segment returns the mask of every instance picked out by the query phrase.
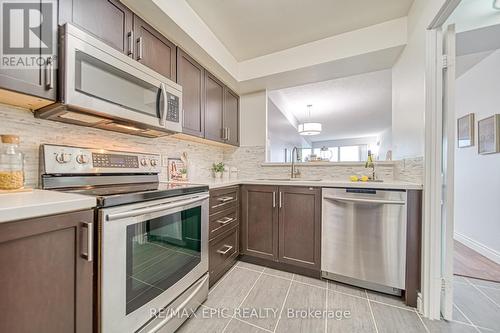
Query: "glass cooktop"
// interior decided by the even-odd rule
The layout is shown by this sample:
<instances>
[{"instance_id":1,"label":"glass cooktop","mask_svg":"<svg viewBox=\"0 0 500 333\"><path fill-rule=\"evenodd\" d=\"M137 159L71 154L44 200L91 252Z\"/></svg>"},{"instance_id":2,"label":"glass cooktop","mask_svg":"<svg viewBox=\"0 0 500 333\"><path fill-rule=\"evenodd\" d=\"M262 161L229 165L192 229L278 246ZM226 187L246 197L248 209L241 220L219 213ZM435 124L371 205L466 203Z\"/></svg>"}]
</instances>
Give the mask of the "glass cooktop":
<instances>
[{"instance_id":1,"label":"glass cooktop","mask_svg":"<svg viewBox=\"0 0 500 333\"><path fill-rule=\"evenodd\" d=\"M168 183L156 182L154 183L132 184L111 185L101 186L92 186L68 189L64 190L66 192L76 193L85 195L96 196L98 207L107 207L140 202L177 196L208 191L208 186L204 185L181 183Z\"/></svg>"}]
</instances>

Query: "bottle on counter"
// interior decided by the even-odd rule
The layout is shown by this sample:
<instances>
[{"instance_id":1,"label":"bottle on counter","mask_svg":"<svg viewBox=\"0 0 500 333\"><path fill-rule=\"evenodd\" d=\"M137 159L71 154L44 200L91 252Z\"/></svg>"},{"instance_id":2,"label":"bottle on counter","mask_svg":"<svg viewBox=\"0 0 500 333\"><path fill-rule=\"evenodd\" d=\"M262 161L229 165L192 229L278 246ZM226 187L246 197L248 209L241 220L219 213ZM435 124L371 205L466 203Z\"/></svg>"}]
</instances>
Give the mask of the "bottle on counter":
<instances>
[{"instance_id":1,"label":"bottle on counter","mask_svg":"<svg viewBox=\"0 0 500 333\"><path fill-rule=\"evenodd\" d=\"M1 140L2 144L0 147L0 190L14 190L23 188L24 184L24 155L19 149L19 137L14 135L1 135Z\"/></svg>"}]
</instances>

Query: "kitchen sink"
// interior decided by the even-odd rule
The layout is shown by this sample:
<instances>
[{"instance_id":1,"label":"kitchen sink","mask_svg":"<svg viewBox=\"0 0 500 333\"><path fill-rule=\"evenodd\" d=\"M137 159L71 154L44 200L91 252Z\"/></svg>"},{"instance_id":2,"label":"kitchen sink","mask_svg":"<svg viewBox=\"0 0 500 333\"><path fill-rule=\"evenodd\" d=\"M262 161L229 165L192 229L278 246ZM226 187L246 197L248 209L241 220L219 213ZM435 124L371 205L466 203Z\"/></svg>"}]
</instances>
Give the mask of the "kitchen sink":
<instances>
[{"instance_id":1,"label":"kitchen sink","mask_svg":"<svg viewBox=\"0 0 500 333\"><path fill-rule=\"evenodd\" d=\"M320 181L323 179L314 179L296 178L262 178L256 180L274 181L302 181L306 182L311 181Z\"/></svg>"}]
</instances>

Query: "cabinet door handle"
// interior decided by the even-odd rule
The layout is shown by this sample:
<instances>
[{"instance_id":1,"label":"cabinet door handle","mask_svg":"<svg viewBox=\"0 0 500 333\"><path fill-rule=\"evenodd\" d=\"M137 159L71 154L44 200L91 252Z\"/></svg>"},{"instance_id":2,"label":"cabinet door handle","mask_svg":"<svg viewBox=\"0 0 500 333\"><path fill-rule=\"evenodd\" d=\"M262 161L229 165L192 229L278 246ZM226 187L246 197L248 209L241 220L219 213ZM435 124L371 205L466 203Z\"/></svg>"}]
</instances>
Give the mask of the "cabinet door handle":
<instances>
[{"instance_id":1,"label":"cabinet door handle","mask_svg":"<svg viewBox=\"0 0 500 333\"><path fill-rule=\"evenodd\" d=\"M131 30L127 35L128 39L127 40L127 54L128 56L132 56L133 54L132 47L133 49L133 33Z\"/></svg>"},{"instance_id":2,"label":"cabinet door handle","mask_svg":"<svg viewBox=\"0 0 500 333\"><path fill-rule=\"evenodd\" d=\"M217 220L215 221L220 224L225 225L235 220L235 218L225 217L224 218Z\"/></svg>"},{"instance_id":3,"label":"cabinet door handle","mask_svg":"<svg viewBox=\"0 0 500 333\"><path fill-rule=\"evenodd\" d=\"M54 88L53 67L53 59L52 57L48 57L46 62L45 73L46 85L46 89L49 90Z\"/></svg>"},{"instance_id":4,"label":"cabinet door handle","mask_svg":"<svg viewBox=\"0 0 500 333\"><path fill-rule=\"evenodd\" d=\"M276 192L273 191L273 208L277 207L276 206Z\"/></svg>"},{"instance_id":5,"label":"cabinet door handle","mask_svg":"<svg viewBox=\"0 0 500 333\"><path fill-rule=\"evenodd\" d=\"M228 128L230 127L226 128L227 135L226 136L226 140L229 141L230 139L230 128Z\"/></svg>"},{"instance_id":6,"label":"cabinet door handle","mask_svg":"<svg viewBox=\"0 0 500 333\"><path fill-rule=\"evenodd\" d=\"M83 222L81 226L86 229L87 229L87 247L86 252L82 251L81 256L89 262L93 261L94 252L93 254L93 246L94 240L93 242L94 234L94 223Z\"/></svg>"},{"instance_id":7,"label":"cabinet door handle","mask_svg":"<svg viewBox=\"0 0 500 333\"><path fill-rule=\"evenodd\" d=\"M143 39L144 38L140 37L138 38L137 39L138 52L137 59L139 61L143 59Z\"/></svg>"},{"instance_id":8,"label":"cabinet door handle","mask_svg":"<svg viewBox=\"0 0 500 333\"><path fill-rule=\"evenodd\" d=\"M222 255L226 255L227 253L233 249L233 246L225 245L220 249L216 251L216 252ZM221 249L223 248L226 247L226 249L224 250Z\"/></svg>"},{"instance_id":9,"label":"cabinet door handle","mask_svg":"<svg viewBox=\"0 0 500 333\"><path fill-rule=\"evenodd\" d=\"M282 208L282 193L280 190L279 195L279 208Z\"/></svg>"}]
</instances>

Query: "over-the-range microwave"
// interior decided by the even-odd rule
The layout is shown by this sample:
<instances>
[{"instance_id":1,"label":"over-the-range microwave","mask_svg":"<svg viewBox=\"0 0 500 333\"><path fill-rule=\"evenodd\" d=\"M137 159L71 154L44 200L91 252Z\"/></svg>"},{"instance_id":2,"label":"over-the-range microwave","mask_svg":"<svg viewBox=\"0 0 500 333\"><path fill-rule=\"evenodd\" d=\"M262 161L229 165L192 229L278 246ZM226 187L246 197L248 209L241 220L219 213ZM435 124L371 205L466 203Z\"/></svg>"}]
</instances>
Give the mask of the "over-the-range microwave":
<instances>
[{"instance_id":1,"label":"over-the-range microwave","mask_svg":"<svg viewBox=\"0 0 500 333\"><path fill-rule=\"evenodd\" d=\"M60 30L59 78L58 102L35 111L35 116L40 118L149 137L156 137L182 131L182 87L169 79L115 49L71 24L65 24Z\"/></svg>"}]
</instances>

